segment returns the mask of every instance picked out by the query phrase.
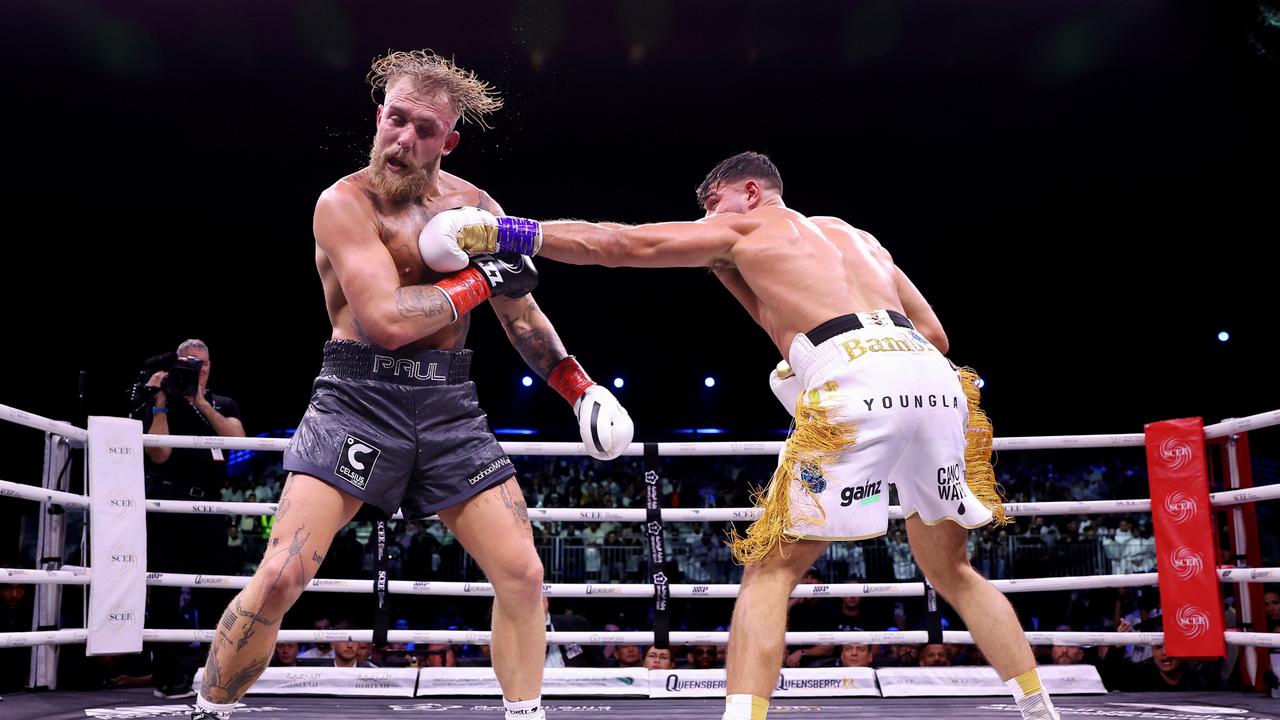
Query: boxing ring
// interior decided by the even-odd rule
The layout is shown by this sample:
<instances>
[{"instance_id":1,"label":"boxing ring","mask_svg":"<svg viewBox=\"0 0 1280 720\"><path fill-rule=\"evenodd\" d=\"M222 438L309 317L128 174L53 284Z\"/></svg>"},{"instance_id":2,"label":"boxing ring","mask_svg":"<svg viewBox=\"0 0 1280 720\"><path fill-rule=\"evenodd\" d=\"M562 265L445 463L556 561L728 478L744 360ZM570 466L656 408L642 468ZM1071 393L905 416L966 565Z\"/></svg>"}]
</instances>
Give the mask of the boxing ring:
<instances>
[{"instance_id":1,"label":"boxing ring","mask_svg":"<svg viewBox=\"0 0 1280 720\"><path fill-rule=\"evenodd\" d=\"M57 645L92 643L89 629L57 629L62 587L92 585L95 575L113 569L55 564L64 541L63 511L89 512L94 497L67 492L70 453L105 442L102 434L0 405L0 419L45 432L45 471L41 486L0 480L0 495L41 503L38 553L44 568L0 570L0 583L32 584L37 589L32 632L0 633L0 647L32 647L30 686L51 691L13 694L0 701L0 719L185 717L192 700L157 702L148 689L77 692L56 691ZM351 718L424 715L429 717L500 716L502 704L488 668L270 668L245 697L240 717L278 718L343 715ZM1246 558L1259 558L1250 504L1280 499L1280 485L1253 487L1248 470L1248 432L1280 425L1280 410L1204 426L1205 441L1221 447L1221 478L1228 489L1210 494L1211 506L1229 515L1231 544L1238 566L1216 569L1217 582L1235 586L1242 625L1256 631L1229 630L1222 635L1226 645L1241 647L1240 665L1257 690L1268 662L1267 649L1280 649L1280 633L1263 633L1259 583L1280 581L1280 568L1246 566ZM543 694L548 713L591 717L630 716L717 717L723 708L723 671L549 668ZM893 677L867 668L844 668L845 674L784 669L779 688L773 713L820 713L826 717L897 718L944 712L954 717L1018 717L1017 708L997 681L997 691L945 697L892 696ZM1182 718L1280 718L1280 701L1246 693L1102 694L1099 687L1056 688L1048 675L1045 682L1063 716ZM528 508L531 522L610 522L642 524L655 556L661 559L663 523L751 521L759 514L755 508L654 508L633 509ZM659 561L646 584L545 583L547 597L654 599L664 612L668 598L736 598L738 584L669 584ZM308 592L490 597L494 591L488 583L389 580L313 578ZM591 645L668 643L672 645L727 644L728 632L666 632L665 623L652 631L547 633L549 643ZM1002 593L1047 592L1159 585L1158 573L993 580ZM633 443L623 455L646 457L778 455L782 442ZM1152 511L1151 499L1006 503L1009 517L1143 513ZM1143 433L996 438L997 452L1144 446ZM792 597L921 597L929 592L925 582L799 585ZM926 643L929 631L788 632L788 645ZM1161 632L1026 632L1032 645L1159 645L1165 642ZM142 446L282 452L287 439L143 435ZM277 504L146 499L145 512L274 515ZM179 574L144 567L147 586L241 589L250 577ZM386 630L387 643L489 644L488 631ZM374 641L375 629L351 630L280 630L278 642ZM580 442L502 442L508 456L585 456ZM308 671L345 674L339 684L364 697L309 697ZM147 643L210 643L217 630L141 629ZM971 644L969 632L941 631L943 643ZM718 681L693 682L699 673L720 673ZM704 690L692 696L680 693L681 683ZM889 518L902 520L901 508L893 506ZM128 511L124 500L112 496L111 501Z\"/></svg>"}]
</instances>

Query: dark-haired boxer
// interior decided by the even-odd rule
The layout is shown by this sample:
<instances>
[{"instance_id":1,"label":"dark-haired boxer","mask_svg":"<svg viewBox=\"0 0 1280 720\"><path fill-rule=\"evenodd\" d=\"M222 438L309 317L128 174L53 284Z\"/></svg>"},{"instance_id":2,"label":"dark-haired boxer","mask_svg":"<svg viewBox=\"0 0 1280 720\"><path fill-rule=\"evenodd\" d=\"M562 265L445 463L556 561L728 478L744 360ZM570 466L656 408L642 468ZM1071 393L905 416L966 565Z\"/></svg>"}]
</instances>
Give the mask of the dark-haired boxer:
<instances>
[{"instance_id":1,"label":"dark-haired boxer","mask_svg":"<svg viewBox=\"0 0 1280 720\"><path fill-rule=\"evenodd\" d=\"M896 485L917 564L963 618L981 649L1012 690L1025 719L1058 717L1037 675L1034 657L1008 600L971 567L966 550L966 530L988 524L999 507L989 463L966 453L970 414L980 418L974 384L966 384L946 358L947 338L934 311L876 238L833 216L804 216L783 204L781 174L765 155L744 152L717 164L696 190L706 216L700 221L631 226L564 221L540 223L516 218L496 218L470 207L437 216L424 232L427 263L456 262L468 252L512 250L570 263L646 267L710 267L787 359L771 377L771 386L796 420L769 488L760 496L763 514L734 545L735 558L747 565L731 623L725 719L764 718L782 659L787 600L798 580L833 540L857 540L883 535L887 529L889 484Z\"/></svg>"}]
</instances>

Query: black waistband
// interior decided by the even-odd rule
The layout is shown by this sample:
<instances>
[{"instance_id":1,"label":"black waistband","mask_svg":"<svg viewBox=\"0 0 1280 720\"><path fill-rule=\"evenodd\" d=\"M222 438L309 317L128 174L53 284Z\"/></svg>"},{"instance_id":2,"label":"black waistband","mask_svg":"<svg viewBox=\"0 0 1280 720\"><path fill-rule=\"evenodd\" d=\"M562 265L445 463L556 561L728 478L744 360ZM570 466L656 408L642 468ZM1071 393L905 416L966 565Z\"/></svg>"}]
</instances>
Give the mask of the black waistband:
<instances>
[{"instance_id":1,"label":"black waistband","mask_svg":"<svg viewBox=\"0 0 1280 720\"><path fill-rule=\"evenodd\" d=\"M403 351L394 351L350 340L333 340L325 342L321 375L350 379L366 379L411 386L431 386L460 384L468 381L472 350L450 351L430 349Z\"/></svg>"},{"instance_id":2,"label":"black waistband","mask_svg":"<svg viewBox=\"0 0 1280 720\"><path fill-rule=\"evenodd\" d=\"M822 323L804 334L814 346L820 345L827 340L842 333L863 328L865 326L858 314L848 314L833 318ZM894 310L884 310L894 326L905 328L914 328L907 317Z\"/></svg>"}]
</instances>

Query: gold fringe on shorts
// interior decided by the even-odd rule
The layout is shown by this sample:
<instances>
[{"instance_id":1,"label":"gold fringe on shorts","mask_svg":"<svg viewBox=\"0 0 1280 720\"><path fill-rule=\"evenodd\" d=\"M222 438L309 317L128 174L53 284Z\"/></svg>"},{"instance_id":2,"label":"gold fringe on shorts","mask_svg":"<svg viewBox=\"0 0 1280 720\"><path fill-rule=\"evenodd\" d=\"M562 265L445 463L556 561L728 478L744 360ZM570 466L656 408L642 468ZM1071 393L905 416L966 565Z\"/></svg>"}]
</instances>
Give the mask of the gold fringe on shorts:
<instances>
[{"instance_id":1,"label":"gold fringe on shorts","mask_svg":"<svg viewBox=\"0 0 1280 720\"><path fill-rule=\"evenodd\" d=\"M977 383L978 375L971 367L957 368L968 405L969 419L966 431L965 469L967 484L971 493L992 512L994 524L998 526L1007 525L1010 521L1004 510L1000 489L997 484L992 462L993 450L993 427L987 415L980 407L981 392Z\"/></svg>"},{"instance_id":2,"label":"gold fringe on shorts","mask_svg":"<svg viewBox=\"0 0 1280 720\"><path fill-rule=\"evenodd\" d=\"M792 430L785 444L781 461L767 488L757 488L753 493L753 503L764 510L762 516L749 526L745 537L739 535L735 529L730 529L728 537L735 562L746 564L760 561L780 542L793 543L799 539L792 529L799 521L821 526L827 515L816 494L801 476L805 467L820 475L824 468L855 443L856 425L835 423L831 418L833 409L820 404L819 392L815 390L801 395L797 402ZM811 507L792 510L790 488L795 484L802 488Z\"/></svg>"}]
</instances>

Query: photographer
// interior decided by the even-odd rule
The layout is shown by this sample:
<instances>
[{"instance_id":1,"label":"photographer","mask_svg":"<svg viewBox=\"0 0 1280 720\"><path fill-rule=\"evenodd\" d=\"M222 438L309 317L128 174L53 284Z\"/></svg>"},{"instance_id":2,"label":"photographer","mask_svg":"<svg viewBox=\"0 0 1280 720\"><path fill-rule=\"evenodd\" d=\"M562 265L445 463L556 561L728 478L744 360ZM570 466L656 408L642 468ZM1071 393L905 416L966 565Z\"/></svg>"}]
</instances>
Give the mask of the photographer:
<instances>
[{"instance_id":1,"label":"photographer","mask_svg":"<svg viewBox=\"0 0 1280 720\"><path fill-rule=\"evenodd\" d=\"M153 359L162 369L153 373L142 390L151 402L143 424L149 434L245 437L238 404L232 398L207 391L211 360L208 347L201 339L184 340L174 355ZM148 571L197 574L226 574L230 569L227 527L232 518L219 514L204 515L148 513ZM164 500L217 501L227 478L225 458L222 450L147 447L147 498ZM156 628L211 629L225 598L199 589L188 603L178 587L151 588L149 613ZM191 677L201 661L199 650L170 643L156 646L156 695L171 698L191 697Z\"/></svg>"}]
</instances>

